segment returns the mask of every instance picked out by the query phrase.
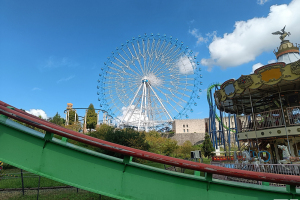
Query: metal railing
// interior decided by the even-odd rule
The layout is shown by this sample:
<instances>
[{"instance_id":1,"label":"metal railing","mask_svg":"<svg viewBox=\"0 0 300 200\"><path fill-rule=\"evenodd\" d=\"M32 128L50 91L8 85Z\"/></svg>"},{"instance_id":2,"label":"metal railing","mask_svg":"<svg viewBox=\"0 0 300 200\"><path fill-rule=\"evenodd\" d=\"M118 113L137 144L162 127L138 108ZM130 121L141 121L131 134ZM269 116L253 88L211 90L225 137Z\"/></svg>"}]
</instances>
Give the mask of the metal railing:
<instances>
[{"instance_id":1,"label":"metal railing","mask_svg":"<svg viewBox=\"0 0 300 200\"><path fill-rule=\"evenodd\" d=\"M211 163L212 165L229 168L234 169L239 169L248 171L261 172L278 174L291 175L296 176L300 176L300 164L252 164L232 163ZM252 180L250 179L240 178L215 174L212 176L217 179L230 181L246 183L254 184L258 185L262 185L262 181ZM285 185L286 184L270 183L269 182L270 185L275 186L279 186L284 187ZM299 186L296 187L299 188Z\"/></svg>"},{"instance_id":2,"label":"metal railing","mask_svg":"<svg viewBox=\"0 0 300 200\"><path fill-rule=\"evenodd\" d=\"M300 125L300 106L294 106L296 107L291 107L287 108L287 112L290 126L291 125Z\"/></svg>"},{"instance_id":3,"label":"metal railing","mask_svg":"<svg viewBox=\"0 0 300 200\"><path fill-rule=\"evenodd\" d=\"M245 120L242 124L240 132L254 131L256 127L256 130L266 129L268 128L283 127L284 125L284 117L282 114L282 113L281 109L277 109L275 110L267 111L259 113L254 113L255 119L253 119L253 114L245 116Z\"/></svg>"},{"instance_id":4,"label":"metal railing","mask_svg":"<svg viewBox=\"0 0 300 200\"><path fill-rule=\"evenodd\" d=\"M300 174L300 164L251 164L233 163L212 163L212 165L229 168L233 169L237 169L249 171L261 172L279 174L291 175L295 175L299 176Z\"/></svg>"}]
</instances>

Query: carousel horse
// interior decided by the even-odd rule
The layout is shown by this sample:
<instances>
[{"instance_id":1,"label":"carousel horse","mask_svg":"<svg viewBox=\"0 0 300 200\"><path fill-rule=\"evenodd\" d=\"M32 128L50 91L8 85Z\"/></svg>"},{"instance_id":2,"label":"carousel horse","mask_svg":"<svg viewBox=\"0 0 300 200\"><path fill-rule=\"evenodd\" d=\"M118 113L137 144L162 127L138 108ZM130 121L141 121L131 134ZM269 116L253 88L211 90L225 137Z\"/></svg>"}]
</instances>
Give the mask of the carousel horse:
<instances>
[{"instance_id":1,"label":"carousel horse","mask_svg":"<svg viewBox=\"0 0 300 200\"><path fill-rule=\"evenodd\" d=\"M291 157L291 156L288 150L287 146L283 145L278 145L278 148L282 150L283 154L283 160L279 160L278 163L281 164L289 164L293 163L296 164L300 164L300 158L298 157Z\"/></svg>"},{"instance_id":2,"label":"carousel horse","mask_svg":"<svg viewBox=\"0 0 300 200\"><path fill-rule=\"evenodd\" d=\"M259 165L264 163L264 160L263 159L259 157L260 158L253 158L252 162L253 166L253 168L247 164L250 164L251 157L249 151L244 151L243 150L242 155L245 160L245 161L242 162L243 167L241 168L244 170L252 170L259 171L264 170L264 166L261 166Z\"/></svg>"},{"instance_id":3,"label":"carousel horse","mask_svg":"<svg viewBox=\"0 0 300 200\"><path fill-rule=\"evenodd\" d=\"M248 164L251 158L250 155L249 151L243 151L242 153L242 157L246 160L241 163L243 164Z\"/></svg>"}]
</instances>

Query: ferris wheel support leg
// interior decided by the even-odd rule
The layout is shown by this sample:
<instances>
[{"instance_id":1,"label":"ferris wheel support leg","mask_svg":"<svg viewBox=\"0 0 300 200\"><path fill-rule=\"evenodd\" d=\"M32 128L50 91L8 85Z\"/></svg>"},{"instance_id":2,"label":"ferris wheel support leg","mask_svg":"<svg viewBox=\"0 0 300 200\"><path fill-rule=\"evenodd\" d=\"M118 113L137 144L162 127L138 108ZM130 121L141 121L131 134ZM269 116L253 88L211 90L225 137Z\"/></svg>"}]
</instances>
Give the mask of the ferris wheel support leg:
<instances>
[{"instance_id":1,"label":"ferris wheel support leg","mask_svg":"<svg viewBox=\"0 0 300 200\"><path fill-rule=\"evenodd\" d=\"M167 113L171 121L172 120L173 120L171 116L168 112L163 104L160 99L157 95L156 93L151 86L150 84L149 86L150 88L153 92L156 97L157 98L164 109L166 113Z\"/></svg>"},{"instance_id":2,"label":"ferris wheel support leg","mask_svg":"<svg viewBox=\"0 0 300 200\"><path fill-rule=\"evenodd\" d=\"M144 122L145 120L145 131L147 131L148 123L149 123L148 112L147 112L149 108L149 106L147 104L147 88L148 88L147 84L145 84L144 99L145 97L144 103L145 101L145 114L144 118L145 116Z\"/></svg>"},{"instance_id":3,"label":"ferris wheel support leg","mask_svg":"<svg viewBox=\"0 0 300 200\"><path fill-rule=\"evenodd\" d=\"M135 95L130 104L129 107L128 107L126 112L122 120L121 119L121 124L122 124L124 120L125 120L130 108L131 107L133 103L136 98L136 97L142 86L142 83L136 92Z\"/></svg>"},{"instance_id":4,"label":"ferris wheel support leg","mask_svg":"<svg viewBox=\"0 0 300 200\"><path fill-rule=\"evenodd\" d=\"M142 99L140 111L140 114L138 122L138 131L140 128L140 124L143 108L144 99L145 91L145 81L143 84Z\"/></svg>"}]
</instances>

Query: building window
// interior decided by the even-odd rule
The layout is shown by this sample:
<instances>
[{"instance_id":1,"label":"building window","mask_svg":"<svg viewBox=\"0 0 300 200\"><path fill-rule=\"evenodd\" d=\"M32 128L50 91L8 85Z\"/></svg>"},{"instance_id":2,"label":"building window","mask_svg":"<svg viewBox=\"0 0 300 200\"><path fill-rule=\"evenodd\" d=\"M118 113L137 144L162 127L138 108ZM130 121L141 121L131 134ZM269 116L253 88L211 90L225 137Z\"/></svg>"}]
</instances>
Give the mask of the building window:
<instances>
[{"instance_id":1,"label":"building window","mask_svg":"<svg viewBox=\"0 0 300 200\"><path fill-rule=\"evenodd\" d=\"M188 124L185 126L188 127Z\"/></svg>"},{"instance_id":2,"label":"building window","mask_svg":"<svg viewBox=\"0 0 300 200\"><path fill-rule=\"evenodd\" d=\"M185 125L182 126L185 127Z\"/></svg>"},{"instance_id":3,"label":"building window","mask_svg":"<svg viewBox=\"0 0 300 200\"><path fill-rule=\"evenodd\" d=\"M185 129L183 129L184 134L185 133Z\"/></svg>"},{"instance_id":4,"label":"building window","mask_svg":"<svg viewBox=\"0 0 300 200\"><path fill-rule=\"evenodd\" d=\"M189 132L189 129L187 129L187 132Z\"/></svg>"}]
</instances>

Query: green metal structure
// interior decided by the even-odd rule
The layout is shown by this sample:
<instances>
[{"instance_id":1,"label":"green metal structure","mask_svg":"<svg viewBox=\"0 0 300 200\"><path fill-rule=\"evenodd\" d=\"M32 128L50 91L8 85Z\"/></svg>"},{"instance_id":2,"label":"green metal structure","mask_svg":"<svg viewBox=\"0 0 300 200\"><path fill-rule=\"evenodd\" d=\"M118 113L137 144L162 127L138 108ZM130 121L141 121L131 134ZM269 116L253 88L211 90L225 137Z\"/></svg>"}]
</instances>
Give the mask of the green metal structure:
<instances>
[{"instance_id":1,"label":"green metal structure","mask_svg":"<svg viewBox=\"0 0 300 200\"><path fill-rule=\"evenodd\" d=\"M0 115L0 160L4 162L36 174L76 187L103 195L121 199L153 199L157 200L180 199L197 200L202 199L209 200L220 199L224 200L231 199L255 200L282 199L296 199L300 197L300 194L295 185L288 185L285 187L276 187L268 186L268 182L261 185L255 185L243 183L238 183L213 179L211 173L206 173L206 177L200 177L200 172L195 171L195 175L190 175L159 169L136 163L131 161L131 157L125 156L124 160L102 154L79 147L62 140L53 138L53 134L48 132L45 134L26 127L9 119L5 115Z\"/></svg>"}]
</instances>

